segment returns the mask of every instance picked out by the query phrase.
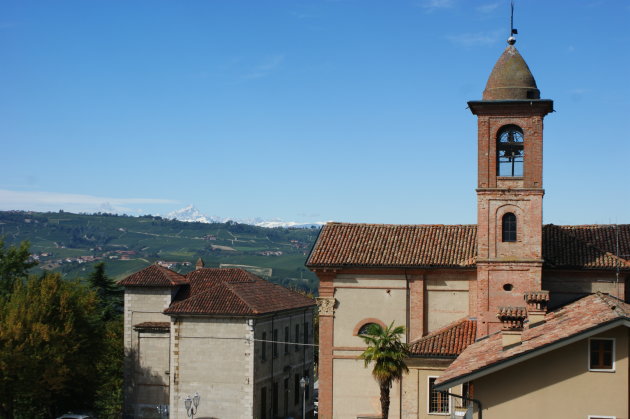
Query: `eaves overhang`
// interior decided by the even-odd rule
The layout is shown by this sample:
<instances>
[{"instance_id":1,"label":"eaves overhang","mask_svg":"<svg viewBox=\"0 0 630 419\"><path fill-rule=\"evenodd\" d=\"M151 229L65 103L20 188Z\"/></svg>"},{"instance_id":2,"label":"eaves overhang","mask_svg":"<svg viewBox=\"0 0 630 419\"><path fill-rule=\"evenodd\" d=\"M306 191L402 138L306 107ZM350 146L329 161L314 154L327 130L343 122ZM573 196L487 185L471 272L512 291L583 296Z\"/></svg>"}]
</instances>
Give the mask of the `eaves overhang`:
<instances>
[{"instance_id":1,"label":"eaves overhang","mask_svg":"<svg viewBox=\"0 0 630 419\"><path fill-rule=\"evenodd\" d=\"M468 265L432 265L410 264L394 264L390 265L376 264L325 264L307 264L306 267L312 270L323 269L348 269L359 268L382 269L459 269L466 269L470 270L476 267L474 264Z\"/></svg>"},{"instance_id":2,"label":"eaves overhang","mask_svg":"<svg viewBox=\"0 0 630 419\"><path fill-rule=\"evenodd\" d=\"M166 315L175 318L178 317L194 317L217 318L252 318L263 317L273 315L283 314L291 312L299 312L314 308L316 304L314 301L312 304L273 311L241 313L228 313L230 312L219 313L186 312L169 312L168 309L162 312Z\"/></svg>"},{"instance_id":3,"label":"eaves overhang","mask_svg":"<svg viewBox=\"0 0 630 419\"><path fill-rule=\"evenodd\" d=\"M625 326L630 328L630 318L624 317L615 319L551 343L513 356L478 369L470 373L464 374L446 381L435 386L435 390L440 391L445 391L454 386L480 378L520 363L533 358L590 337L607 331L619 326Z\"/></svg>"},{"instance_id":4,"label":"eaves overhang","mask_svg":"<svg viewBox=\"0 0 630 419\"><path fill-rule=\"evenodd\" d=\"M543 116L554 111L553 106L553 100L549 99L533 99L531 100L491 100L469 101L468 106L471 111L474 115L495 115L499 109L503 113L507 112L512 113L539 114Z\"/></svg>"}]
</instances>

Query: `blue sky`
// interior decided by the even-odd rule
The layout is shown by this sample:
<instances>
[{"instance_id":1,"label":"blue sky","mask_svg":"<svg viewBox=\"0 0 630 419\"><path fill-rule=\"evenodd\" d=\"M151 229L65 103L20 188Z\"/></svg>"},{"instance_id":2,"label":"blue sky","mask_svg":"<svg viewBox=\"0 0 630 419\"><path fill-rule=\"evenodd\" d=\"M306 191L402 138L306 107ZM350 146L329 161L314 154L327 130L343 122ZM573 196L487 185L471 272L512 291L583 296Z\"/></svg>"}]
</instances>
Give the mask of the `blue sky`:
<instances>
[{"instance_id":1,"label":"blue sky","mask_svg":"<svg viewBox=\"0 0 630 419\"><path fill-rule=\"evenodd\" d=\"M51 1L7 0L0 3L0 137L2 157L0 168L0 209L103 211L164 214L192 203L204 214L239 218L260 217L304 222L327 221L390 223L474 223L476 219L476 119L466 108L466 101L480 98L491 69L505 47L509 29L509 1L435 0L391 1L350 0L268 1L209 0L193 1ZM543 98L554 99L556 111L545 119L544 220L555 224L630 223L630 130L626 125L630 117L630 0L582 0L568 1L516 0L515 26L519 31L517 46L535 76Z\"/></svg>"}]
</instances>

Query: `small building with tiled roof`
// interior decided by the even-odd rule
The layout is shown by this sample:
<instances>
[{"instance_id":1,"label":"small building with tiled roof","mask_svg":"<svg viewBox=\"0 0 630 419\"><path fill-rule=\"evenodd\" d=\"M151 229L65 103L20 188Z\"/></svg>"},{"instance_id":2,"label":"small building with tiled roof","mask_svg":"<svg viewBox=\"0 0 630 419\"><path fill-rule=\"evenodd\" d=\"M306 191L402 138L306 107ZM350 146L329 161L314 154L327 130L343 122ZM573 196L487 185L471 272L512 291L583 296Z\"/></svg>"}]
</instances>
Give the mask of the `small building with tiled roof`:
<instances>
[{"instance_id":1,"label":"small building with tiled roof","mask_svg":"<svg viewBox=\"0 0 630 419\"><path fill-rule=\"evenodd\" d=\"M302 390L299 382L306 376L311 381L305 393L307 410L313 409L313 364L314 360L313 321L314 299L264 280L242 269L206 268L199 260L195 270L184 276L159 265L152 265L125 278L120 283L125 289L125 417L144 417L158 412L162 417L188 418L184 401L188 395L199 394L201 399L196 415L203 417L260 417L297 416L302 408Z\"/></svg>"},{"instance_id":2,"label":"small building with tiled roof","mask_svg":"<svg viewBox=\"0 0 630 419\"><path fill-rule=\"evenodd\" d=\"M630 305L614 297L597 292L546 314L536 323L530 321L516 327L511 326L468 345L435 381L435 390L447 390L468 383L474 383L474 398L481 403L484 417L497 418L511 417L515 418L548 417L593 417L627 417L630 406L628 402L630 323Z\"/></svg>"},{"instance_id":3,"label":"small building with tiled roof","mask_svg":"<svg viewBox=\"0 0 630 419\"><path fill-rule=\"evenodd\" d=\"M523 296L544 296L544 309L556 310L582 298L600 292L622 301L630 299L630 225L579 225L575 226L543 225L543 119L554 110L553 100L543 99L532 73L511 39L492 70L481 100L469 101L468 108L477 118L477 164L477 225L409 225L328 223L322 229L305 265L319 277L319 415L323 418L375 417L380 413L378 385L366 386L372 379L359 356L366 347L358 332L371 323L405 325L404 341L410 343L409 374L391 389L390 417L428 418L455 413L456 401L471 395L473 380L457 382L451 391L455 396L446 396L436 390L444 374L457 366L470 348L482 347L496 340L506 318L517 324L521 315L532 320L542 316L539 309L530 312L523 307ZM547 323L539 329L552 341L561 340L563 320ZM625 341L621 339L616 341L627 360ZM612 418L602 410L592 414Z\"/></svg>"}]
</instances>

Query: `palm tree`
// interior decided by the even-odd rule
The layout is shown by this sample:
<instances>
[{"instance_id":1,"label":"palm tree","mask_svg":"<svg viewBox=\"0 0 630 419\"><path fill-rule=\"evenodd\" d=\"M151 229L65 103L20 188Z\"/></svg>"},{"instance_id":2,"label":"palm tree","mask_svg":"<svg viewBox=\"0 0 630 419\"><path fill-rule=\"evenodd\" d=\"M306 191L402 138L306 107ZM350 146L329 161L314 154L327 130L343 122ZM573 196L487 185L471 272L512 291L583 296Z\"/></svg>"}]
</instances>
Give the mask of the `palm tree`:
<instances>
[{"instance_id":1,"label":"palm tree","mask_svg":"<svg viewBox=\"0 0 630 419\"><path fill-rule=\"evenodd\" d=\"M367 347L359 357L364 360L366 369L370 363L374 362L372 374L378 383L380 388L380 396L382 419L388 419L390 400L390 389L393 382L401 379L403 374L408 372L408 368L405 362L405 358L408 353L407 345L400 340L405 330L404 326L400 326L394 327L392 322L389 327L384 328L377 324L371 324L367 329L366 333L359 335L366 343Z\"/></svg>"}]
</instances>

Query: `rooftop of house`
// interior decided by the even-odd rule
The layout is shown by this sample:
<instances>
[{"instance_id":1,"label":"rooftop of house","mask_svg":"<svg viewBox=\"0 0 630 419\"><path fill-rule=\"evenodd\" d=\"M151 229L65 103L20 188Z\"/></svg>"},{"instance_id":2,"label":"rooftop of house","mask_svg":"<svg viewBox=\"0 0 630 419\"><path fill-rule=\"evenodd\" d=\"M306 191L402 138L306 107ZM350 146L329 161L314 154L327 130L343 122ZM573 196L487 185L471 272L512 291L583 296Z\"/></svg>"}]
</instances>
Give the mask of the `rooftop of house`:
<instances>
[{"instance_id":1,"label":"rooftop of house","mask_svg":"<svg viewBox=\"0 0 630 419\"><path fill-rule=\"evenodd\" d=\"M453 362L436 381L437 389L444 390L458 384L475 379L514 364L531 358L546 351L567 345L578 339L583 339L589 336L623 324L630 327L630 305L612 296L597 293L589 295L552 312L547 313L544 323L523 330L520 343L509 347L503 348L501 331L483 338L469 345Z\"/></svg>"},{"instance_id":2,"label":"rooftop of house","mask_svg":"<svg viewBox=\"0 0 630 419\"><path fill-rule=\"evenodd\" d=\"M398 225L376 224L328 223L322 229L307 262L308 268L349 267L416 268L472 268L476 267L477 247L477 225ZM611 270L615 269L630 270L630 225L601 225L559 226L550 224L543 226L542 250L546 268Z\"/></svg>"},{"instance_id":3,"label":"rooftop of house","mask_svg":"<svg viewBox=\"0 0 630 419\"><path fill-rule=\"evenodd\" d=\"M315 305L314 300L302 294L264 280L242 269L236 268L199 268L185 275L178 274L166 268L156 265L152 265L123 279L120 284L126 287L179 287L171 304L163 313L171 315L213 315L250 316L288 310L311 307Z\"/></svg>"},{"instance_id":4,"label":"rooftop of house","mask_svg":"<svg viewBox=\"0 0 630 419\"><path fill-rule=\"evenodd\" d=\"M126 287L169 287L182 285L187 283L186 277L159 265L154 264L129 276L120 281L119 284Z\"/></svg>"},{"instance_id":5,"label":"rooftop of house","mask_svg":"<svg viewBox=\"0 0 630 419\"><path fill-rule=\"evenodd\" d=\"M463 318L410 343L409 348L410 355L413 357L432 358L455 358L468 346L474 342L476 336L477 322L473 319Z\"/></svg>"}]
</instances>

